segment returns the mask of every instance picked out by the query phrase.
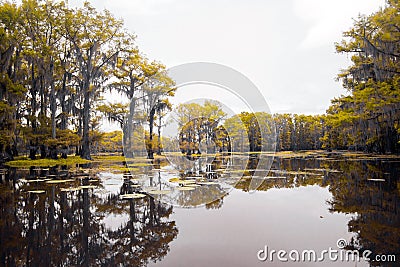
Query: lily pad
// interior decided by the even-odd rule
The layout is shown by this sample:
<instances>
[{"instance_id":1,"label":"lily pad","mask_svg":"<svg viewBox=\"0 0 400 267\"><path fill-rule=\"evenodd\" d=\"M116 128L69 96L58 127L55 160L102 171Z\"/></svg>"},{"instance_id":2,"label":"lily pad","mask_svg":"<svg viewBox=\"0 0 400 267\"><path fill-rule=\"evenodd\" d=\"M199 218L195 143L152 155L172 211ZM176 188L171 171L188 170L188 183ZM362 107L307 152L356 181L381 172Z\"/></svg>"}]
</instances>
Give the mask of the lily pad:
<instances>
[{"instance_id":1,"label":"lily pad","mask_svg":"<svg viewBox=\"0 0 400 267\"><path fill-rule=\"evenodd\" d=\"M82 188L76 187L72 188L61 188L62 193L63 192L67 192L78 191Z\"/></svg>"},{"instance_id":2,"label":"lily pad","mask_svg":"<svg viewBox=\"0 0 400 267\"><path fill-rule=\"evenodd\" d=\"M66 179L64 180L50 180L45 182L49 184L54 184L63 183L75 181L70 179Z\"/></svg>"},{"instance_id":3,"label":"lily pad","mask_svg":"<svg viewBox=\"0 0 400 267\"><path fill-rule=\"evenodd\" d=\"M381 182L385 182L385 179L374 179L370 178L372 179L368 179L368 181L372 181Z\"/></svg>"},{"instance_id":4,"label":"lily pad","mask_svg":"<svg viewBox=\"0 0 400 267\"><path fill-rule=\"evenodd\" d=\"M171 193L171 191L169 190L152 190L148 192L148 193L156 195L162 195Z\"/></svg>"},{"instance_id":5,"label":"lily pad","mask_svg":"<svg viewBox=\"0 0 400 267\"><path fill-rule=\"evenodd\" d=\"M35 179L31 180L26 180L24 181L30 183L33 182L43 182L46 180L42 179Z\"/></svg>"},{"instance_id":6,"label":"lily pad","mask_svg":"<svg viewBox=\"0 0 400 267\"><path fill-rule=\"evenodd\" d=\"M194 180L182 180L178 182L179 184L188 185L196 183L196 181Z\"/></svg>"},{"instance_id":7,"label":"lily pad","mask_svg":"<svg viewBox=\"0 0 400 267\"><path fill-rule=\"evenodd\" d=\"M316 168L305 168L304 171L318 171L323 172L328 171L328 169Z\"/></svg>"},{"instance_id":8,"label":"lily pad","mask_svg":"<svg viewBox=\"0 0 400 267\"><path fill-rule=\"evenodd\" d=\"M180 187L175 188L180 191L190 191L195 190L195 187L187 186L184 186Z\"/></svg>"},{"instance_id":9,"label":"lily pad","mask_svg":"<svg viewBox=\"0 0 400 267\"><path fill-rule=\"evenodd\" d=\"M32 190L27 192L35 194L41 194L47 192L44 190Z\"/></svg>"},{"instance_id":10,"label":"lily pad","mask_svg":"<svg viewBox=\"0 0 400 267\"><path fill-rule=\"evenodd\" d=\"M174 178L170 178L169 181L169 182L176 183L177 183L183 180L179 179L181 178L175 177Z\"/></svg>"},{"instance_id":11,"label":"lily pad","mask_svg":"<svg viewBox=\"0 0 400 267\"><path fill-rule=\"evenodd\" d=\"M187 187L201 187L201 185L199 184L188 184L187 186L185 185Z\"/></svg>"},{"instance_id":12,"label":"lily pad","mask_svg":"<svg viewBox=\"0 0 400 267\"><path fill-rule=\"evenodd\" d=\"M203 185L216 185L219 183L213 182L198 182L198 184Z\"/></svg>"},{"instance_id":13,"label":"lily pad","mask_svg":"<svg viewBox=\"0 0 400 267\"><path fill-rule=\"evenodd\" d=\"M137 199L146 197L146 195L145 194L135 193L133 194L125 194L120 196L121 199Z\"/></svg>"}]
</instances>

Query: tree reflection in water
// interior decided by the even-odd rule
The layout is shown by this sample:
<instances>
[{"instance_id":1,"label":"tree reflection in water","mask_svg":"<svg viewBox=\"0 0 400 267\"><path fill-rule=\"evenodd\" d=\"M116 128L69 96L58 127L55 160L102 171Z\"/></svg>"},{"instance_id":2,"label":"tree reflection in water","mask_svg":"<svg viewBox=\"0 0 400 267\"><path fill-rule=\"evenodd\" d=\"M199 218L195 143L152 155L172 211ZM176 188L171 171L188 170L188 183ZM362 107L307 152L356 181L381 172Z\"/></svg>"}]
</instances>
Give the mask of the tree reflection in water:
<instances>
[{"instance_id":1,"label":"tree reflection in water","mask_svg":"<svg viewBox=\"0 0 400 267\"><path fill-rule=\"evenodd\" d=\"M102 194L90 188L62 192L60 184L44 185L40 181L28 183L22 181L28 175L17 172L10 172L0 185L0 265L13 266L77 266L113 266L117 265L144 266L151 261L161 260L168 252L170 242L178 236L178 230L174 220L170 219L173 208L148 196L140 199L120 199L120 194L134 193L136 189L131 179L127 179L119 188L119 194ZM298 158L294 159L276 158L269 173L257 190L264 191L274 189L313 185L327 188L332 194L332 199L327 202L331 211L353 215L348 224L348 231L354 233L354 238L349 243L348 249L369 250L375 254L395 254L398 262L400 258L400 221L399 210L400 198L399 163L379 160L359 160ZM194 190L180 192L176 201L182 206L195 206L202 202L204 197L211 199L210 194L226 195L217 183L206 187L200 186ZM257 164L257 156L246 163L245 175L234 187L239 190L248 191L252 171ZM126 222L111 228L106 222L107 216L121 215ZM205 205L205 209L220 209L223 205L223 197ZM161 186L162 181L159 170L152 179L150 185ZM396 263L383 263L371 262L371 265L396 266ZM29 190L44 189L45 193L28 193ZM77 187L77 180L68 185ZM215 169L221 169L221 165L216 164ZM97 186L102 187L102 182L98 182Z\"/></svg>"},{"instance_id":2,"label":"tree reflection in water","mask_svg":"<svg viewBox=\"0 0 400 267\"><path fill-rule=\"evenodd\" d=\"M27 193L37 186L16 181L15 185L11 182L1 184L0 199L0 265L13 266L114 266L120 264L130 266L144 266L150 261L157 261L164 257L169 249L169 243L176 238L178 231L174 221L169 220L173 207L157 202L151 196L139 199L120 200L118 195L103 196L94 193L93 189L87 188L69 191L61 191L59 185L48 185L44 193ZM103 220L107 214L118 214L126 217L128 221L115 229L109 229Z\"/></svg>"},{"instance_id":3,"label":"tree reflection in water","mask_svg":"<svg viewBox=\"0 0 400 267\"><path fill-rule=\"evenodd\" d=\"M384 263L372 261L371 266L397 266L400 259L400 192L398 176L399 172L398 165L391 167L388 163L374 164L374 162L355 162L347 163L341 162L337 164L340 169L344 171L344 175L338 176L330 181L330 189L334 197L330 203L332 212L352 213L356 214L350 221L348 225L350 232L356 233L356 238L350 242L348 249L356 248L361 251L368 250L372 251L370 258L374 259L376 255L385 255L392 254L396 255L397 263L391 262Z\"/></svg>"},{"instance_id":4,"label":"tree reflection in water","mask_svg":"<svg viewBox=\"0 0 400 267\"><path fill-rule=\"evenodd\" d=\"M373 251L369 259L374 259L376 255L395 255L397 262L370 262L370 266L397 266L400 259L400 184L398 175L400 171L400 163L378 160L334 160L308 159L304 158L298 159L287 159L280 158L275 159L268 177L257 190L264 191L274 188L288 188L311 185L317 185L323 187L327 186L332 195L332 200L328 201L331 212L354 214L348 225L349 232L353 232L355 236L349 243L347 249L358 249L361 255L364 250ZM235 187L246 192L251 180L243 177ZM256 163L249 162L248 167Z\"/></svg>"}]
</instances>

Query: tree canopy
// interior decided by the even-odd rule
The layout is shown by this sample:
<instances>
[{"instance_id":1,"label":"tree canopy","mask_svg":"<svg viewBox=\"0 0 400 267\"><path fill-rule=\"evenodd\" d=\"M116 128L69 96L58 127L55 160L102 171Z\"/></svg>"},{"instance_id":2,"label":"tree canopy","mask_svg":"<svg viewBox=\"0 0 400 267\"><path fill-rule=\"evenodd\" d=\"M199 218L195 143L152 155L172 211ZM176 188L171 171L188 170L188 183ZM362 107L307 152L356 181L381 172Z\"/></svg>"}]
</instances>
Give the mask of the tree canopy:
<instances>
[{"instance_id":1,"label":"tree canopy","mask_svg":"<svg viewBox=\"0 0 400 267\"><path fill-rule=\"evenodd\" d=\"M2 1L0 5L0 95L0 153L7 159L11 159L21 151L27 150L33 160L39 151L42 157L57 158L60 150L64 158L74 146L76 153L87 159L91 158L91 147L99 136L98 132L99 120L104 116L119 123L122 127L132 131L132 117L124 123L124 112L129 111L133 114L137 98L146 102L157 102L155 109L164 109L160 102L165 103L174 84L166 74L164 65L155 61L151 62L139 51L135 42L135 35L124 29L123 21L115 18L108 10L98 11L86 1L82 7L71 8L63 1L24 0L21 4ZM107 90L122 94L128 100L133 101L131 105L104 102L102 97ZM156 104L150 103L150 111ZM147 93L140 96L140 91Z\"/></svg>"},{"instance_id":2,"label":"tree canopy","mask_svg":"<svg viewBox=\"0 0 400 267\"><path fill-rule=\"evenodd\" d=\"M368 16L359 16L354 25L349 31L344 32L344 39L335 45L337 52L351 55L352 64L338 75L338 79L342 81L344 88L348 89L348 94L334 99L331 106L327 111L327 130L324 137L324 143L325 147L361 150L372 152L399 152L400 128L399 124L400 108L399 94L400 68L399 62L400 56L400 3L396 0L388 0L385 8Z\"/></svg>"}]
</instances>

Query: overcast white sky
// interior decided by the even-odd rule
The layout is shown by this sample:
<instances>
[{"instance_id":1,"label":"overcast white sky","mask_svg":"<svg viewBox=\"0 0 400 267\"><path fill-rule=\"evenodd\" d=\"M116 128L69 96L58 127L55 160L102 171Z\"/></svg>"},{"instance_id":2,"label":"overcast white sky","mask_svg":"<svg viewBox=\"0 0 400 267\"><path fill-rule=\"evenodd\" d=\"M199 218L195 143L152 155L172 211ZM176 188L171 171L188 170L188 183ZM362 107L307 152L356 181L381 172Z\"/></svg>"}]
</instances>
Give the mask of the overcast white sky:
<instances>
[{"instance_id":1,"label":"overcast white sky","mask_svg":"<svg viewBox=\"0 0 400 267\"><path fill-rule=\"evenodd\" d=\"M324 113L333 97L345 93L339 82L335 81L336 74L349 64L349 59L344 55L335 54L334 43L341 40L341 33L351 27L354 18L361 14L370 14L384 5L385 0L231 0L101 0L91 1L92 5L100 9L107 8L117 17L124 19L126 27L137 34L137 45L149 58L158 60L170 67L188 62L205 61L223 64L233 68L242 73L254 82L265 97L273 114L286 112L312 114ZM75 5L81 1L69 0L70 4Z\"/></svg>"}]
</instances>

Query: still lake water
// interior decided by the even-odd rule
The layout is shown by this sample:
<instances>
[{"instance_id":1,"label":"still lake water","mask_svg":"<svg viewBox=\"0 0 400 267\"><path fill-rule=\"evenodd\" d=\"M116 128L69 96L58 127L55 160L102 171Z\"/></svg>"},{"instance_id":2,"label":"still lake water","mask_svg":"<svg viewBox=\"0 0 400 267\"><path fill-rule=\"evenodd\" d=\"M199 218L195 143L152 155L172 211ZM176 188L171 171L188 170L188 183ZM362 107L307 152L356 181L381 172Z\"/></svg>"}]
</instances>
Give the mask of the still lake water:
<instances>
[{"instance_id":1,"label":"still lake water","mask_svg":"<svg viewBox=\"0 0 400 267\"><path fill-rule=\"evenodd\" d=\"M246 192L246 179L242 180L224 197L204 206L193 208L181 208L158 201L135 181L148 174L143 166L132 176L101 171L97 172L73 168L65 171L60 168L46 169L10 169L3 175L0 190L0 266L225 266L400 266L400 161L385 159L318 159L298 158L292 159L276 158L268 177L254 193ZM286 254L287 262L280 262L275 254L273 260L260 261L257 257L258 252L266 247L270 250L300 251L314 250L318 258L323 250L338 249L338 255L353 248L361 252L371 250L370 259L378 255L395 255L397 262L333 261L326 253L322 262L294 261ZM173 177L166 166L153 173L155 186L161 186L160 177ZM144 193L144 198L121 200L120 195L135 192ZM338 239L345 239L348 245L343 251L337 248ZM195 197L194 193L184 192L185 196ZM196 191L209 185L202 184Z\"/></svg>"}]
</instances>

